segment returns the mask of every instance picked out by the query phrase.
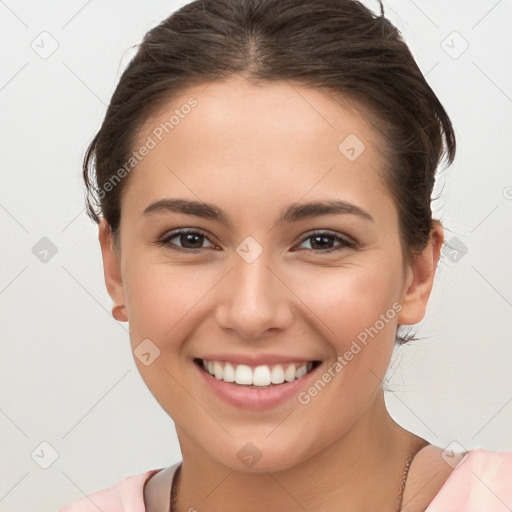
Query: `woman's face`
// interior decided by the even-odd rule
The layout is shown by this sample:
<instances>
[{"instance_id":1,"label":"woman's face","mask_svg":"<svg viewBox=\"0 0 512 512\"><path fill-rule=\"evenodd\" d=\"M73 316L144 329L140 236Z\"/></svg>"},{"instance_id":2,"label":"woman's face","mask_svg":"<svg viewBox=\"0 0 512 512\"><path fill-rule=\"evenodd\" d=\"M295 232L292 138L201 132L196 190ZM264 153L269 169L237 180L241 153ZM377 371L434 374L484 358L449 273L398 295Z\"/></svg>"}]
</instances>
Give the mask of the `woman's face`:
<instances>
[{"instance_id":1,"label":"woman's face","mask_svg":"<svg viewBox=\"0 0 512 512\"><path fill-rule=\"evenodd\" d=\"M103 223L101 235L107 285L114 302L126 304L135 362L150 391L175 422L183 453L201 453L231 468L247 471L287 469L314 455L374 416L392 350L397 324L413 324L422 319L431 284L411 267L403 267L396 206L379 175L385 163L376 147L377 135L356 110L347 110L322 93L283 82L258 87L238 78L189 89L150 119L134 148L140 161L123 189L118 261L109 249ZM296 380L261 389L219 380L197 365L199 359L222 362L215 368L246 363L265 382L269 375L280 381L279 362L290 379L296 377L289 363L317 362L309 373ZM181 200L181 209L150 206L158 202ZM252 378L243 368L238 370L238 378ZM185 206L188 202L207 203L209 207ZM180 228L194 233L171 236Z\"/></svg>"}]
</instances>

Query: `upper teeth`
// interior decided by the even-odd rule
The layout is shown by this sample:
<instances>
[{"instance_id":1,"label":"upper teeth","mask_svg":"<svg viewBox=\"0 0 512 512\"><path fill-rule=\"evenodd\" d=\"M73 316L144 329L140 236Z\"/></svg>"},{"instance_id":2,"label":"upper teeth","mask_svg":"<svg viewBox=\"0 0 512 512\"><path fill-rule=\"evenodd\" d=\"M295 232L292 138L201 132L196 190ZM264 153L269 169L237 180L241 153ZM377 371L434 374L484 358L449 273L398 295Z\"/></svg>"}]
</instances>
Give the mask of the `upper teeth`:
<instances>
[{"instance_id":1,"label":"upper teeth","mask_svg":"<svg viewBox=\"0 0 512 512\"><path fill-rule=\"evenodd\" d=\"M211 361L202 360L203 368L218 379L227 382L233 382L244 385L267 386L271 384L280 384L285 381L290 382L303 376L312 368L312 362L304 363L291 363L283 365L277 364L271 367L267 365L261 365L254 368L243 364L234 364L229 362Z\"/></svg>"}]
</instances>

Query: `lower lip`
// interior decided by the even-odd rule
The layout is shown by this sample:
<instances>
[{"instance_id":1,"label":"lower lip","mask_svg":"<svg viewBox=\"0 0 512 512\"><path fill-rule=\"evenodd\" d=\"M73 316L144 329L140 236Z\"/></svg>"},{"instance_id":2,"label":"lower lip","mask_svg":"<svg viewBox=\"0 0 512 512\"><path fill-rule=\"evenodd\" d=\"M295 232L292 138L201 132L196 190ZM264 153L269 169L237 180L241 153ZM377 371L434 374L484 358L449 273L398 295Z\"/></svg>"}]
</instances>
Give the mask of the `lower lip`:
<instances>
[{"instance_id":1,"label":"lower lip","mask_svg":"<svg viewBox=\"0 0 512 512\"><path fill-rule=\"evenodd\" d=\"M200 368L195 362L193 364L200 376L200 377L213 392L214 394L235 407L250 410L264 410L273 408L281 404L293 396L297 396L299 392L305 388L320 366L320 364L302 377L291 382L285 382L270 388L263 388L259 389L252 387L248 387L232 383L228 383L216 378Z\"/></svg>"}]
</instances>

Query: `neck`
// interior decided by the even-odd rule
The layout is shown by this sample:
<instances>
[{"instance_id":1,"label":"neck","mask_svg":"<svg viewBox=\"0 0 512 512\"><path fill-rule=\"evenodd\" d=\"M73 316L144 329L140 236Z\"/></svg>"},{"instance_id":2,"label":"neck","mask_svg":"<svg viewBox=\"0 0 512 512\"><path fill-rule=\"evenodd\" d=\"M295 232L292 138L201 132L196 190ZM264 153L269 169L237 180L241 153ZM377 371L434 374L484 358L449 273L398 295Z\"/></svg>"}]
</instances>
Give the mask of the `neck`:
<instances>
[{"instance_id":1,"label":"neck","mask_svg":"<svg viewBox=\"0 0 512 512\"><path fill-rule=\"evenodd\" d=\"M374 510L385 512L395 512L399 501L404 471L409 454L414 454L427 443L422 439L408 432L393 421L386 409L382 392L379 392L372 406L343 437L336 439L322 451L288 469L272 472L240 472L220 463L209 456L176 426L182 452L183 460L177 486L176 507L178 512L223 512L227 510L264 511L269 512L316 510L333 510L359 512Z\"/></svg>"}]
</instances>

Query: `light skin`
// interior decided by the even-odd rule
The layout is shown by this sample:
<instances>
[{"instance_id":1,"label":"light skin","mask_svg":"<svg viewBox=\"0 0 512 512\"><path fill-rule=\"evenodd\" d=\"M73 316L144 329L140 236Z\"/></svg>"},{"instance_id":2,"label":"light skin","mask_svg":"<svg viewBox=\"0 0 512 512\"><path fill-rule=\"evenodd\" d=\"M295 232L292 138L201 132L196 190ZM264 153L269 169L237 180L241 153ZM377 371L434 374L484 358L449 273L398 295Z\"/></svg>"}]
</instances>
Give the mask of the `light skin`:
<instances>
[{"instance_id":1,"label":"light skin","mask_svg":"<svg viewBox=\"0 0 512 512\"><path fill-rule=\"evenodd\" d=\"M155 127L169 118L170 113L193 97L199 102L144 158L131 173L121 196L120 245L113 247L109 226L102 220L99 233L107 289L115 304L125 304L132 350L147 338L159 348L160 354L148 367L134 359L148 388L175 424L184 460L178 482L178 511L183 512L193 507L200 512L235 510L275 512L313 510L394 511L407 455L427 442L399 426L386 411L382 383L391 358L397 325L417 324L424 316L443 239L443 228L435 222L428 245L411 265L405 263L401 249L397 207L379 173L384 167L380 137L353 104L333 100L322 92L283 82L256 85L236 76L228 80L190 88L169 102L146 123L133 150L141 146ZM322 362L317 374L322 375L365 329L372 325L395 304L402 308L306 406L294 397L277 407L262 411L243 410L218 399L198 378L193 358L213 351L240 354L290 354ZM437 453L425 467L438 475L435 485L425 490L420 472L412 469L404 497L408 512L425 509L451 472ZM292 204L341 199L366 211L372 220L351 213L322 215L278 224L282 212ZM176 198L210 203L225 211L230 223L229 227L214 219L167 211L148 216L142 212L156 200ZM148 512L167 511L170 480L157 486L154 476L144 490ZM340 143L354 133L367 147L353 162L337 149ZM263 250L256 260L248 264L235 250L250 235ZM262 458L249 469L236 455L248 441L256 446ZM179 227L201 232L196 239L176 236L164 246L156 243ZM327 238L316 243L311 230L327 231ZM335 236L355 241L356 247L345 247ZM322 248L342 248L325 254Z\"/></svg>"}]
</instances>

